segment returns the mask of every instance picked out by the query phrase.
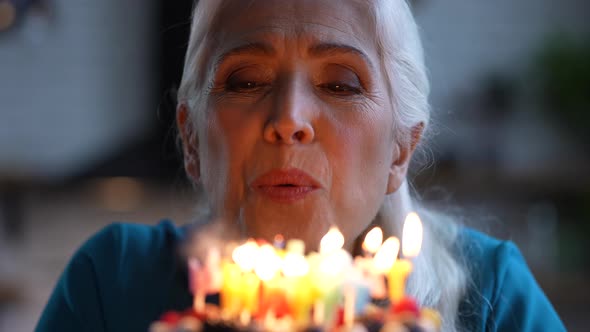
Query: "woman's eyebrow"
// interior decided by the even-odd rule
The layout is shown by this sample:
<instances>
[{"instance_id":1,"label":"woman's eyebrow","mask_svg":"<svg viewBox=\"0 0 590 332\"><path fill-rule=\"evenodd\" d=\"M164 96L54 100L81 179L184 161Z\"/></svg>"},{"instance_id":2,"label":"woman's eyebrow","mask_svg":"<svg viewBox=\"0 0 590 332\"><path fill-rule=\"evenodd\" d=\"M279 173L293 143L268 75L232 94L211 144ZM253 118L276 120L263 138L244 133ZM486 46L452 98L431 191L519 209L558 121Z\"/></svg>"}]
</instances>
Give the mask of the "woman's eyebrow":
<instances>
[{"instance_id":1,"label":"woman's eyebrow","mask_svg":"<svg viewBox=\"0 0 590 332\"><path fill-rule=\"evenodd\" d=\"M359 57L363 59L372 69L374 68L373 64L365 52L355 47L346 44L332 43L319 43L311 46L308 51L309 54L314 57L322 57L335 55L340 54L351 54Z\"/></svg>"},{"instance_id":2,"label":"woman's eyebrow","mask_svg":"<svg viewBox=\"0 0 590 332\"><path fill-rule=\"evenodd\" d=\"M373 70L374 68L373 64L366 53L355 47L346 44L332 43L319 43L311 46L308 50L308 54L314 57L324 57L342 54L350 54L362 58ZM218 56L214 63L214 68L218 68L221 63L234 56L247 55L245 54L251 55L272 56L276 54L276 51L271 44L262 42L251 42L231 48Z\"/></svg>"},{"instance_id":3,"label":"woman's eyebrow","mask_svg":"<svg viewBox=\"0 0 590 332\"><path fill-rule=\"evenodd\" d=\"M218 56L214 63L214 68L220 67L218 66L229 58L246 54L251 55L258 55L271 56L276 53L275 49L271 45L267 43L257 42L250 42L232 48L224 52Z\"/></svg>"}]
</instances>

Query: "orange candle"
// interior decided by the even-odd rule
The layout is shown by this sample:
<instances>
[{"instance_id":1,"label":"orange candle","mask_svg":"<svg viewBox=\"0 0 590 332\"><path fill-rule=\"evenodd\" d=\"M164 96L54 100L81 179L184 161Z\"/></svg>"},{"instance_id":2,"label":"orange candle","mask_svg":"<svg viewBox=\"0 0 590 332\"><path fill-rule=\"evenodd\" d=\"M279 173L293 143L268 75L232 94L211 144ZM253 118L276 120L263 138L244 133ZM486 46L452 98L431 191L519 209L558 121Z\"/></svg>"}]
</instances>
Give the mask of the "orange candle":
<instances>
[{"instance_id":1,"label":"orange candle","mask_svg":"<svg viewBox=\"0 0 590 332\"><path fill-rule=\"evenodd\" d=\"M263 282L261 299L258 314L259 317L265 317L270 314L276 317L281 317L290 314L286 293L284 279L282 276L277 275L272 279Z\"/></svg>"},{"instance_id":2,"label":"orange candle","mask_svg":"<svg viewBox=\"0 0 590 332\"><path fill-rule=\"evenodd\" d=\"M261 294L259 306L258 315L262 317L266 316L270 312L279 315L285 314L288 309L286 297L283 278L279 274L281 266L282 260L271 245L266 244L261 246L258 253L258 257L256 265L254 269L255 273L262 282L261 289Z\"/></svg>"}]
</instances>

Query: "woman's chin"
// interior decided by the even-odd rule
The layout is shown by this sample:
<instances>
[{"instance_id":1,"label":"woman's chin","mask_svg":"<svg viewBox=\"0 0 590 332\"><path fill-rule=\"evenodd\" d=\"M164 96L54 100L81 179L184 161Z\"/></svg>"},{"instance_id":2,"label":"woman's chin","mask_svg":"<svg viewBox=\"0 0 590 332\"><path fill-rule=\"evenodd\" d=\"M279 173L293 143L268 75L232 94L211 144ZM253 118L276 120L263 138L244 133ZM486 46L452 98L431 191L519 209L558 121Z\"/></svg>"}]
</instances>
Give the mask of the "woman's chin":
<instances>
[{"instance_id":1,"label":"woman's chin","mask_svg":"<svg viewBox=\"0 0 590 332\"><path fill-rule=\"evenodd\" d=\"M240 224L244 226L245 236L273 241L275 235L282 235L285 240L294 239L299 239L304 241L308 250L315 250L324 234L328 231L331 225L335 224L335 219L333 209L321 199L309 199L296 204L279 204L257 197L241 209L241 219Z\"/></svg>"}]
</instances>

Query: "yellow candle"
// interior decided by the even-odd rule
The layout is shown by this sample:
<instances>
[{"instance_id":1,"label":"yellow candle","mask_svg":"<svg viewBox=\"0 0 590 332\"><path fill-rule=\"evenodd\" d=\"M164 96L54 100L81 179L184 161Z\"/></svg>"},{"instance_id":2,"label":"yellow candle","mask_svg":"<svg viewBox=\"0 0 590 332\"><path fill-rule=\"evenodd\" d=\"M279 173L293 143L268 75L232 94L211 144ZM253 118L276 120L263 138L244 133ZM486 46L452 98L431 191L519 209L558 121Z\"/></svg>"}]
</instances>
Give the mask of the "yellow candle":
<instances>
[{"instance_id":1,"label":"yellow candle","mask_svg":"<svg viewBox=\"0 0 590 332\"><path fill-rule=\"evenodd\" d=\"M395 237L390 237L385 241L377 252L372 260L371 273L375 275L372 279L372 292L378 295L386 296L386 293L384 284L384 280L387 276L389 285L395 284L396 277L392 278L390 276L393 266L396 261L399 251L400 244L398 239ZM391 291L390 293L390 301L391 299Z\"/></svg>"},{"instance_id":2,"label":"yellow candle","mask_svg":"<svg viewBox=\"0 0 590 332\"><path fill-rule=\"evenodd\" d=\"M306 274L306 276L292 278L288 278L287 298L290 306L290 310L293 314L295 321L302 326L306 326L309 322L310 314L313 303L313 292L310 278Z\"/></svg>"},{"instance_id":3,"label":"yellow candle","mask_svg":"<svg viewBox=\"0 0 590 332\"><path fill-rule=\"evenodd\" d=\"M390 301L394 304L400 301L405 295L405 290L406 280L408 276L412 269L412 264L409 260L405 259L397 259L393 265L388 275L388 279L389 295Z\"/></svg>"},{"instance_id":4,"label":"yellow candle","mask_svg":"<svg viewBox=\"0 0 590 332\"><path fill-rule=\"evenodd\" d=\"M421 249L423 230L421 221L419 217L416 213L412 212L408 214L405 220L402 233L402 251L404 256L408 258L412 258L417 256ZM408 259L398 259L393 265L388 275L390 301L394 304L401 300L405 295L406 280L412 270L412 262Z\"/></svg>"},{"instance_id":5,"label":"yellow candle","mask_svg":"<svg viewBox=\"0 0 590 332\"><path fill-rule=\"evenodd\" d=\"M285 287L287 298L287 302L297 324L301 326L306 326L309 321L309 315L313 301L313 297L311 281L309 275L309 264L304 256L305 246L304 242L300 240L289 240L286 249L286 253L283 259L282 271L285 278Z\"/></svg>"},{"instance_id":6,"label":"yellow candle","mask_svg":"<svg viewBox=\"0 0 590 332\"><path fill-rule=\"evenodd\" d=\"M220 294L220 302L222 310L231 316L239 314L241 310L240 298L241 270L238 265L237 265L226 260L222 265L223 282Z\"/></svg>"},{"instance_id":7,"label":"yellow candle","mask_svg":"<svg viewBox=\"0 0 590 332\"><path fill-rule=\"evenodd\" d=\"M260 280L253 272L247 272L242 274L241 293L241 299L242 309L247 311L249 315L258 312L258 303L260 292Z\"/></svg>"},{"instance_id":8,"label":"yellow candle","mask_svg":"<svg viewBox=\"0 0 590 332\"><path fill-rule=\"evenodd\" d=\"M234 281L239 284L235 285L236 291L236 296L238 296L240 311L240 315L245 316L249 316L257 312L259 303L259 299L260 279L252 271L256 265L260 249L254 240L249 240L244 244L235 248L232 253L232 257L237 266L240 268L240 279Z\"/></svg>"}]
</instances>

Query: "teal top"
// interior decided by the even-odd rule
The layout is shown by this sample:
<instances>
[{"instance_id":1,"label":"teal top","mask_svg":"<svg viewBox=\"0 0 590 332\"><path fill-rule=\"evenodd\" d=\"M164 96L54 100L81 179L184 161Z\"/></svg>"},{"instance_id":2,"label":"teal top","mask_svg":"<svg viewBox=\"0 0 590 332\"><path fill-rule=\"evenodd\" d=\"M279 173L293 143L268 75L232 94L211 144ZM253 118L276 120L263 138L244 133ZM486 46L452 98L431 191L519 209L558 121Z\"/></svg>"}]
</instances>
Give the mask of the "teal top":
<instances>
[{"instance_id":1,"label":"teal top","mask_svg":"<svg viewBox=\"0 0 590 332\"><path fill-rule=\"evenodd\" d=\"M177 250L187 229L175 226L169 221L164 221L155 226L117 223L108 226L88 240L74 255L60 278L36 327L36 331L147 331L150 323L158 319L161 314L169 310L182 311L192 306L192 299L188 287L186 264ZM516 246L510 242L500 241L466 228L458 242L471 267L473 281L459 311L460 319L465 331L565 331L563 324L532 275Z\"/></svg>"}]
</instances>

